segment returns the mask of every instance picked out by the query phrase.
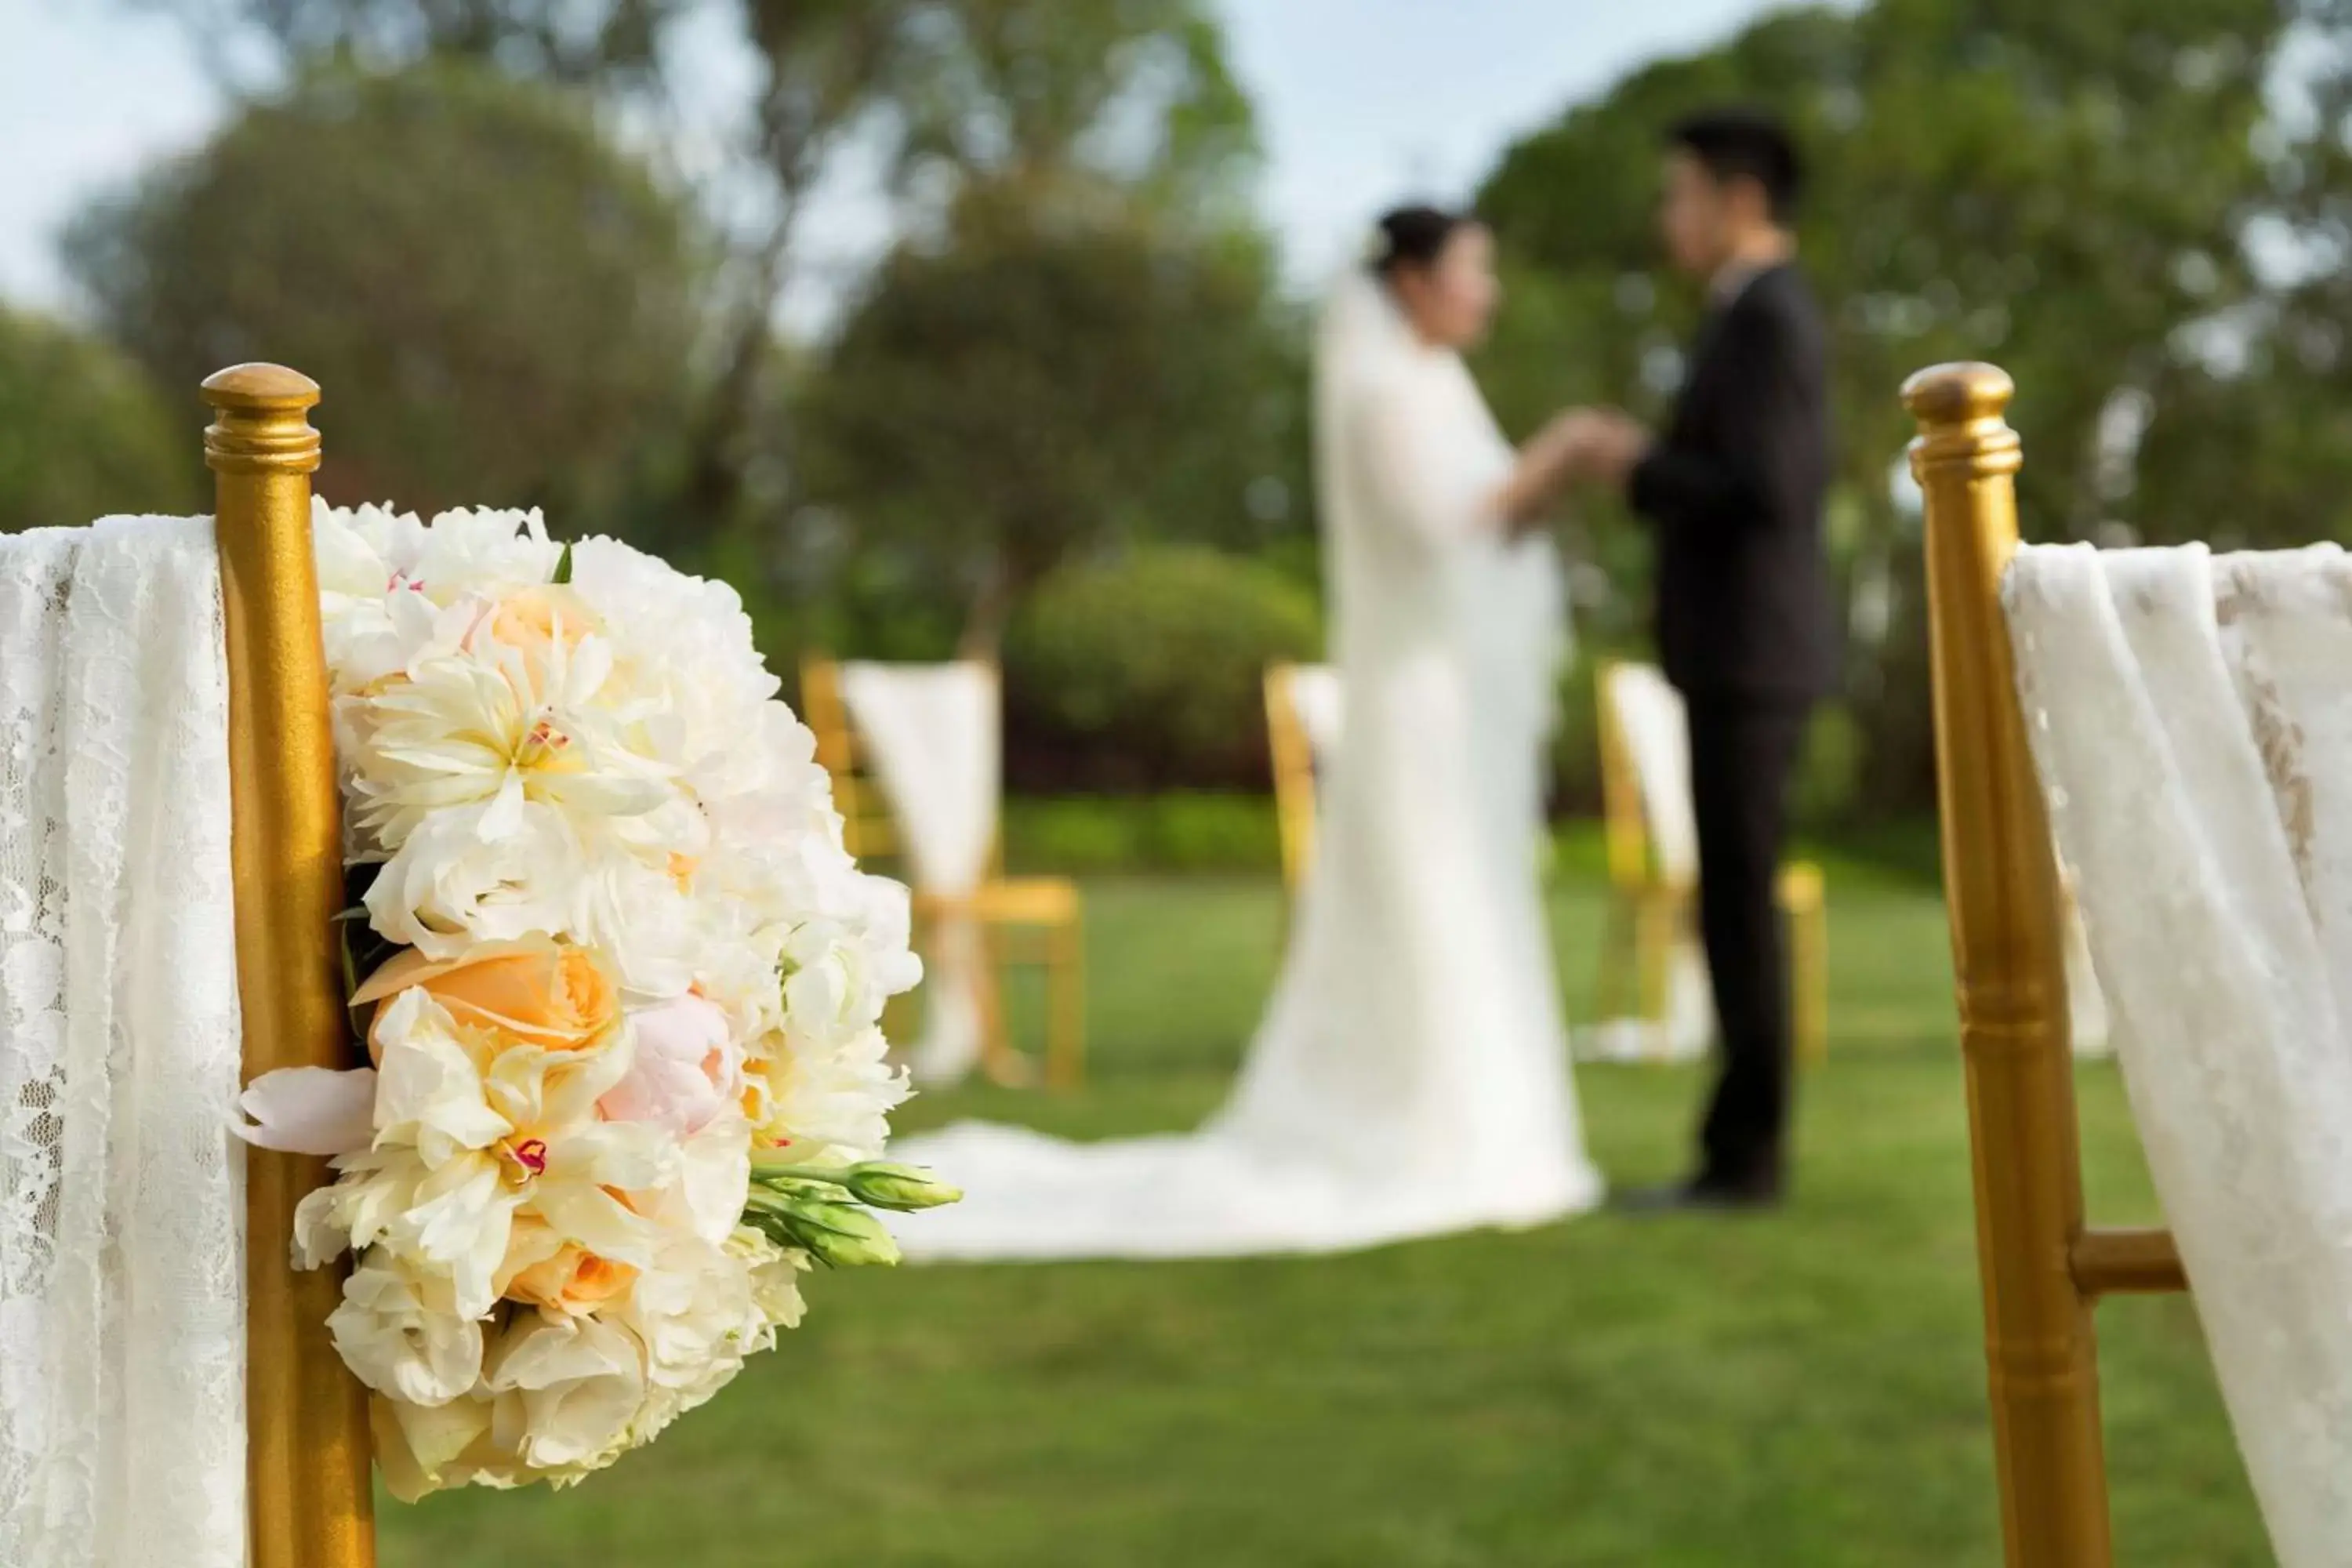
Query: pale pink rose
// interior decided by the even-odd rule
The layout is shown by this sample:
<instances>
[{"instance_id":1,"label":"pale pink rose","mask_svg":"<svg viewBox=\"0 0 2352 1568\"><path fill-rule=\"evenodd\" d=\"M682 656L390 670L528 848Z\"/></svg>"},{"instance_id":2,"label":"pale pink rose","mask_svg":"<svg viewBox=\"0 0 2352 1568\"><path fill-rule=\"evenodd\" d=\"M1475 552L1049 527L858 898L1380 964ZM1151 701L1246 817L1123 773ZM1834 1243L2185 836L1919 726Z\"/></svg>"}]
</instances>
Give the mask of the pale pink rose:
<instances>
[{"instance_id":1,"label":"pale pink rose","mask_svg":"<svg viewBox=\"0 0 2352 1568\"><path fill-rule=\"evenodd\" d=\"M251 1081L237 1104L250 1121L232 1124L237 1135L255 1146L312 1155L341 1155L362 1152L371 1147L377 1074L370 1068L344 1071L308 1067L273 1070Z\"/></svg>"},{"instance_id":2,"label":"pale pink rose","mask_svg":"<svg viewBox=\"0 0 2352 1568\"><path fill-rule=\"evenodd\" d=\"M701 996L690 994L628 1015L635 1038L635 1061L628 1075L597 1102L607 1119L660 1124L683 1138L698 1131L740 1100L743 1091L740 1047L733 1041L727 1014Z\"/></svg>"}]
</instances>

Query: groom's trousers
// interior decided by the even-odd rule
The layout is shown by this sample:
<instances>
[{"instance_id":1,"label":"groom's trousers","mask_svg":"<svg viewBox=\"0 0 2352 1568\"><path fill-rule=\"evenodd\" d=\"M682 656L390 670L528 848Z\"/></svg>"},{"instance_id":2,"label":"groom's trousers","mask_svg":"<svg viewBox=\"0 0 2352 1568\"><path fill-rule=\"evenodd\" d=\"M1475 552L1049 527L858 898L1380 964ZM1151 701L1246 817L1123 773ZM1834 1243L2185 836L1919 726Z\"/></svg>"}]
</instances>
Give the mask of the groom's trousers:
<instances>
[{"instance_id":1,"label":"groom's trousers","mask_svg":"<svg viewBox=\"0 0 2352 1568\"><path fill-rule=\"evenodd\" d=\"M1787 821L1786 793L1804 737L1809 705L1800 700L1698 692L1688 702L1692 788L1699 853L1699 918L1719 1028L1718 1079L1702 1128L1702 1184L1749 1190L1776 1190L1782 1179L1790 1096L1791 1040L1786 938L1776 891Z\"/></svg>"}]
</instances>

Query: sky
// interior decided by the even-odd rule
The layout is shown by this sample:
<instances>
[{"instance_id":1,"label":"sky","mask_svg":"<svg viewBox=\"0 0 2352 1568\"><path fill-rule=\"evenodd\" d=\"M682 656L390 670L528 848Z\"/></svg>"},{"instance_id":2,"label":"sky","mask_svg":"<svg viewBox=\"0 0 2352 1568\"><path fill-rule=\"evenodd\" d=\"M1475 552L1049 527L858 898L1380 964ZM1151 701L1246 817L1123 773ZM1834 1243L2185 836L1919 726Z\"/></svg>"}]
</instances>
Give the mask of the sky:
<instances>
[{"instance_id":1,"label":"sky","mask_svg":"<svg viewBox=\"0 0 2352 1568\"><path fill-rule=\"evenodd\" d=\"M1354 248L1372 216L1401 198L1464 195L1507 142L1649 59L1701 47L1769 8L1767 0L1219 0L1235 67L1255 100L1268 154L1261 200L1296 279L1319 278ZM121 184L154 160L198 145L223 109L182 31L121 0L0 0L0 300L70 313L76 304L55 256L58 227L93 196ZM818 238L815 279L793 313L805 323L825 313L825 277L847 270L887 237L887 222L855 176L844 182L810 229ZM704 51L715 77L725 70L715 51Z\"/></svg>"}]
</instances>

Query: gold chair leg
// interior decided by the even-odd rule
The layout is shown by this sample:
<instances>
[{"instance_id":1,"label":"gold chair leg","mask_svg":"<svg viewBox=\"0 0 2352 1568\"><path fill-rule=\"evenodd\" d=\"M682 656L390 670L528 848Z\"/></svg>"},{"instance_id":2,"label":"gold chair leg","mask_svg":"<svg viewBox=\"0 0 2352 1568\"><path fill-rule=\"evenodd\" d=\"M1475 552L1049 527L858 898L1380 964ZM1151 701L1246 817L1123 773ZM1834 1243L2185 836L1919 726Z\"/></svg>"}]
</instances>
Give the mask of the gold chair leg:
<instances>
[{"instance_id":1,"label":"gold chair leg","mask_svg":"<svg viewBox=\"0 0 2352 1568\"><path fill-rule=\"evenodd\" d=\"M1678 900L1650 895L1642 899L1636 912L1636 938L1637 996L1641 1024L1649 1039L1649 1056L1663 1061L1671 1056L1671 973L1676 934Z\"/></svg>"},{"instance_id":2,"label":"gold chair leg","mask_svg":"<svg viewBox=\"0 0 2352 1568\"><path fill-rule=\"evenodd\" d=\"M1002 979L1004 960L999 931L987 921L979 921L981 957L978 988L982 1026L982 1061L984 1073L992 1082L1008 1087L1021 1087L1035 1081L1034 1067L1012 1044L1005 1013Z\"/></svg>"},{"instance_id":3,"label":"gold chair leg","mask_svg":"<svg viewBox=\"0 0 2352 1568\"><path fill-rule=\"evenodd\" d=\"M1061 1091L1078 1088L1084 1077L1085 988L1083 925L1077 918L1053 929L1047 952L1047 974L1050 1009L1047 1072L1049 1086Z\"/></svg>"},{"instance_id":4,"label":"gold chair leg","mask_svg":"<svg viewBox=\"0 0 2352 1568\"><path fill-rule=\"evenodd\" d=\"M1603 930L1600 945L1600 967L1595 986L1593 1015L1597 1025L1604 1026L1620 1016L1619 1005L1624 988L1624 968L1634 960L1635 937L1633 912L1622 889L1612 889L1605 907Z\"/></svg>"}]
</instances>

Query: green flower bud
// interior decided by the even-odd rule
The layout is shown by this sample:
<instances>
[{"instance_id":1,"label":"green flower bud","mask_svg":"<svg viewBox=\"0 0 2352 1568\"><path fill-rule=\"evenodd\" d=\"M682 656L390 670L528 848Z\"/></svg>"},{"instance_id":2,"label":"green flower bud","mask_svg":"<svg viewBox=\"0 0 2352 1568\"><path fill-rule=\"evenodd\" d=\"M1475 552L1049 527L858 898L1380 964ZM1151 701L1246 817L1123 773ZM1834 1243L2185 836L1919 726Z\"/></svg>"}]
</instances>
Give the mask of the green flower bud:
<instances>
[{"instance_id":1,"label":"green flower bud","mask_svg":"<svg viewBox=\"0 0 2352 1568\"><path fill-rule=\"evenodd\" d=\"M851 1205L787 1196L761 1208L775 1222L772 1233L787 1245L798 1247L833 1267L892 1266L901 1260L898 1245L879 1220L870 1214Z\"/></svg>"},{"instance_id":2,"label":"green flower bud","mask_svg":"<svg viewBox=\"0 0 2352 1568\"><path fill-rule=\"evenodd\" d=\"M843 1184L854 1198L877 1207L902 1211L921 1210L959 1202L963 1195L961 1190L941 1181L926 1169L889 1162L868 1162L852 1167L842 1175Z\"/></svg>"}]
</instances>

